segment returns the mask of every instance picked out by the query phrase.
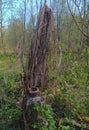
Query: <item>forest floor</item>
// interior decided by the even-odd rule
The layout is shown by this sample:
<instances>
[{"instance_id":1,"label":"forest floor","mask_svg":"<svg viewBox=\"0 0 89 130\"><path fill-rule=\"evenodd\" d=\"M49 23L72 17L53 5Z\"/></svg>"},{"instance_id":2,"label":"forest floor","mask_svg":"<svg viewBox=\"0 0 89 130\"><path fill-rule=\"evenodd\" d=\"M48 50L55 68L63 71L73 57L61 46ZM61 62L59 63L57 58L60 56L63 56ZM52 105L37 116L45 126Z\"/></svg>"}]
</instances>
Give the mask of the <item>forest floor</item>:
<instances>
[{"instance_id":1,"label":"forest floor","mask_svg":"<svg viewBox=\"0 0 89 130\"><path fill-rule=\"evenodd\" d=\"M52 72L54 71L50 70L48 76L50 82L49 82L48 86L52 86L45 90L46 91L41 90L42 94L44 98L48 98L48 104L50 104L53 109L54 113L54 119L57 123L57 129L60 130L88 130L89 128L89 98L88 91L89 87L88 86L88 81L86 84L87 78L87 73L86 75L87 69L85 68L86 64L86 63L84 59L80 61L77 60L77 56L75 56L75 59L73 63L71 62L71 58L73 58L73 56L71 52L66 51L64 55L63 56L63 60L66 64L64 70L65 68L63 76L59 74L58 71ZM21 111L18 106L20 106L23 98L23 86L21 80L22 68L21 63L19 58L17 59L15 55L12 53L7 54L9 55L1 54L0 55L0 101L0 130L12 130L10 126L17 123L21 118ZM16 126L16 130L21 130L20 126ZM54 75L56 76L56 80L51 80ZM52 120L48 117L44 117L50 119L48 120ZM68 60L68 59L70 59L70 64ZM50 115L49 111L48 109L48 114ZM67 68L66 70L66 66L68 66Z\"/></svg>"}]
</instances>

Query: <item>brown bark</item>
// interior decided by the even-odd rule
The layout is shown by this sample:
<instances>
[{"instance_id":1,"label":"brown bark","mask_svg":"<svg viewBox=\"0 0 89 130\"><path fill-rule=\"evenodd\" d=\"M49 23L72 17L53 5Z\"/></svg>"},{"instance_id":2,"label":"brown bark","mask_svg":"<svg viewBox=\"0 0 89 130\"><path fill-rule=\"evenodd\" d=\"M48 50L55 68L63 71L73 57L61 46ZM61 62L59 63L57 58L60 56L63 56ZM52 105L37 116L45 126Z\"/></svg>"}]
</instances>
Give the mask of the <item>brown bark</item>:
<instances>
[{"instance_id":1,"label":"brown bark","mask_svg":"<svg viewBox=\"0 0 89 130\"><path fill-rule=\"evenodd\" d=\"M33 39L30 49L29 57L28 68L28 73L26 78L27 82L27 91L29 91L29 88L32 87L40 87L38 86L44 87L46 83L45 84L46 80L46 67L47 55L49 46L50 36L51 38L52 28L53 14L51 9L45 4L43 8L41 10L39 14L37 25L37 26L34 39Z\"/></svg>"},{"instance_id":2,"label":"brown bark","mask_svg":"<svg viewBox=\"0 0 89 130\"><path fill-rule=\"evenodd\" d=\"M44 6L41 10L38 19L37 26L34 39L33 40L31 44L29 56L28 66L28 70L27 74L24 75L25 96L23 100L23 115L24 125L26 130L34 130L34 127L33 129L32 125L39 120L38 117L38 113L35 109L34 111L34 105L38 103L42 103L42 98L39 91L38 87L40 86L43 87L45 86L46 76L47 60L47 56L49 45L49 43L52 31L52 24L53 16L52 11L45 3Z\"/></svg>"}]
</instances>

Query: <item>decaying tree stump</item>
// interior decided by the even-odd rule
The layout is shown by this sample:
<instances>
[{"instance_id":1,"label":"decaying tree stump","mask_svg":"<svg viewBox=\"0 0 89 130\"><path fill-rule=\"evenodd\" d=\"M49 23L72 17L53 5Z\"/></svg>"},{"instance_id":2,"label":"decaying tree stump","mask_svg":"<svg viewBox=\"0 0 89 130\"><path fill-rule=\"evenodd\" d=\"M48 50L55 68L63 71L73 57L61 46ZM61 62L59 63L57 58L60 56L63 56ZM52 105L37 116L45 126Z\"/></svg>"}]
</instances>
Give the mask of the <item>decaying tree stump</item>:
<instances>
[{"instance_id":1,"label":"decaying tree stump","mask_svg":"<svg viewBox=\"0 0 89 130\"><path fill-rule=\"evenodd\" d=\"M45 86L46 78L46 67L47 55L49 48L49 43L51 36L52 32L52 28L53 14L51 9L45 4L43 8L41 10L39 14L37 25L36 32L35 31L35 36L32 43L31 44L29 55L28 69L28 73L27 78L28 78L27 82L27 86L28 88L31 87L37 87L39 86L43 87Z\"/></svg>"},{"instance_id":2,"label":"decaying tree stump","mask_svg":"<svg viewBox=\"0 0 89 130\"><path fill-rule=\"evenodd\" d=\"M24 121L25 129L28 130L34 130L33 126L35 122L36 124L38 121L38 113L34 108L34 107L37 103L41 103L42 102L42 98L40 94L40 92L38 88L33 88L35 87L31 88L30 89L29 94L26 95L24 99L23 106L23 113Z\"/></svg>"},{"instance_id":3,"label":"decaying tree stump","mask_svg":"<svg viewBox=\"0 0 89 130\"><path fill-rule=\"evenodd\" d=\"M41 10L39 14L35 36L32 43L31 44L29 55L28 70L27 74L24 76L25 92L25 97L23 101L23 114L24 122L26 130L33 130L32 125L35 121L36 123L38 119L37 113L38 114L33 108L35 104L40 103L42 102L42 98L39 91L38 87L40 86L43 87L45 86L46 76L46 67L47 55L49 48L49 43L52 31L52 27L53 15L52 11L45 3L44 6Z\"/></svg>"}]
</instances>

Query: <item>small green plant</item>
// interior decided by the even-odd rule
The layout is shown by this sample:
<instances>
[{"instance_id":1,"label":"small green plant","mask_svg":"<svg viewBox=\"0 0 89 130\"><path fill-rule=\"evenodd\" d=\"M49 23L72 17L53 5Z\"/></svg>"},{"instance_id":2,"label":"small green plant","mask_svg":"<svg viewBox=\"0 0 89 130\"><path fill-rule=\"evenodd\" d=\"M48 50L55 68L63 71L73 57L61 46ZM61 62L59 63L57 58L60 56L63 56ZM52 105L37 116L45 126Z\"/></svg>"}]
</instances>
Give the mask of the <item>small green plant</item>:
<instances>
[{"instance_id":1,"label":"small green plant","mask_svg":"<svg viewBox=\"0 0 89 130\"><path fill-rule=\"evenodd\" d=\"M39 115L40 118L41 116L42 122L43 123L39 123L39 121L37 125L34 125L36 128L38 124L39 130L56 130L56 126L55 123L56 123L53 117L53 114L51 106L47 104L41 105L37 104L34 109L36 109L38 111Z\"/></svg>"},{"instance_id":2,"label":"small green plant","mask_svg":"<svg viewBox=\"0 0 89 130\"><path fill-rule=\"evenodd\" d=\"M3 102L2 107L0 111L0 117L1 115L0 122L0 130L13 130L11 129L15 126L12 125L11 127L11 124L17 124L20 120L21 114L22 114L20 110L16 108L14 104L13 105L8 103L4 104Z\"/></svg>"},{"instance_id":3,"label":"small green plant","mask_svg":"<svg viewBox=\"0 0 89 130\"><path fill-rule=\"evenodd\" d=\"M9 56L12 63L15 63L16 61L16 57L14 53Z\"/></svg>"},{"instance_id":4,"label":"small green plant","mask_svg":"<svg viewBox=\"0 0 89 130\"><path fill-rule=\"evenodd\" d=\"M21 78L19 73L14 71L13 72L9 72L5 74L7 75L1 74L0 75L0 94L1 98L0 103L0 130L13 130L15 126L15 125L19 125L20 118L22 113L17 107L16 104L19 99L20 95L21 96L20 94L22 94L22 90L20 86L21 86ZM21 126L16 126L19 127L18 130L20 130L20 127Z\"/></svg>"},{"instance_id":5,"label":"small green plant","mask_svg":"<svg viewBox=\"0 0 89 130\"><path fill-rule=\"evenodd\" d=\"M70 126L68 125L64 125L64 124L63 120L60 120L58 126L58 130L71 130Z\"/></svg>"},{"instance_id":6,"label":"small green plant","mask_svg":"<svg viewBox=\"0 0 89 130\"><path fill-rule=\"evenodd\" d=\"M76 120L72 119L70 119L66 117L67 118L61 119L59 121L58 126L58 130L78 130L76 129L80 130L78 129L82 130L85 130L86 129L86 125L82 123L78 123Z\"/></svg>"},{"instance_id":7,"label":"small green plant","mask_svg":"<svg viewBox=\"0 0 89 130\"><path fill-rule=\"evenodd\" d=\"M3 104L2 107L2 111L1 111L4 121L6 121L8 123L12 121L18 120L21 115L21 111L14 107L16 106L13 104L5 103L7 104Z\"/></svg>"}]
</instances>

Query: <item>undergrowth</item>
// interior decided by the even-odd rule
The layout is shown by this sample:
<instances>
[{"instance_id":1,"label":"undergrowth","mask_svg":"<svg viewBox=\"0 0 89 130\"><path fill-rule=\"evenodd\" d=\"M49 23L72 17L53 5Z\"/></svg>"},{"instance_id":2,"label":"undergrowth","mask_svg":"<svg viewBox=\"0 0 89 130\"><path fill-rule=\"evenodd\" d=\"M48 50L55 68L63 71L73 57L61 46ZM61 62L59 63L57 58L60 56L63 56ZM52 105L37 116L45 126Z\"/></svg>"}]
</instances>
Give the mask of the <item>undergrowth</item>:
<instances>
[{"instance_id":1,"label":"undergrowth","mask_svg":"<svg viewBox=\"0 0 89 130\"><path fill-rule=\"evenodd\" d=\"M49 70L47 75L48 77L48 82L49 80L48 86L49 86L45 91L41 90L44 98L47 102L45 105L41 106L42 105L38 105L34 108L40 113L40 115L44 121L42 125L37 124L33 124L33 127L38 127L42 130L86 130L87 124L86 126L86 122L83 121L84 117L88 116L87 117L87 121L88 120L89 114L89 109L88 111L89 105L89 97L88 90L89 92L88 69L88 65L86 59L89 54L86 54L86 50L84 48L80 54L73 52L70 50L65 50L63 53L62 57L61 68L57 68L50 62L51 58L47 59L49 60L48 62L50 67L48 68ZM20 71L17 69L15 70L3 72L1 69L0 78L0 130L13 130L14 127L18 130L22 130L19 124L20 124L22 113L16 106L17 103L21 103L22 102L23 94L23 89L21 81ZM4 66L6 68L7 61L6 56L0 54L0 58L2 62L0 64L3 70L4 70ZM16 63L14 55L10 57L12 58L12 62ZM3 67L2 64L6 62L6 63ZM44 124L47 123L47 126Z\"/></svg>"}]
</instances>

